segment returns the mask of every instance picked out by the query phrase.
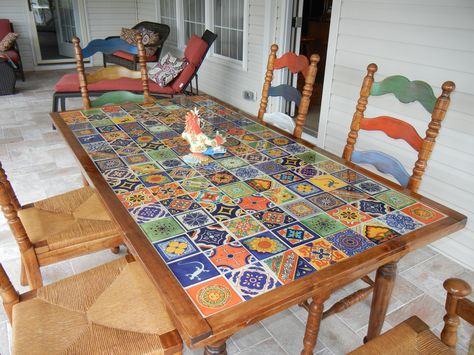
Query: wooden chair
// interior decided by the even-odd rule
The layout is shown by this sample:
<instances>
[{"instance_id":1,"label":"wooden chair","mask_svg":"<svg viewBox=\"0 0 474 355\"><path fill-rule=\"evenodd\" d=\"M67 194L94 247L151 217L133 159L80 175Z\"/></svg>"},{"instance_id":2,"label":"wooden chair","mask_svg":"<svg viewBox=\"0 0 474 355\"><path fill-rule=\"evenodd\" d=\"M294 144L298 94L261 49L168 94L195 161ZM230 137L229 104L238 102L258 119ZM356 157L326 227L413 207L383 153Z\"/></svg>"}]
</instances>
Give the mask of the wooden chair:
<instances>
[{"instance_id":1,"label":"wooden chair","mask_svg":"<svg viewBox=\"0 0 474 355\"><path fill-rule=\"evenodd\" d=\"M471 288L464 280L452 278L445 281L443 285L447 292L446 309L446 314L444 317L444 327L441 333L441 340L434 334L430 331L429 326L416 316L411 317L385 333L373 339L349 354L355 355L378 354L396 355L405 354L456 354L455 348L457 341L457 329L460 323L459 316L471 324L474 324L474 302L464 298L471 293ZM469 354L474 354L474 337L472 336L470 344Z\"/></svg>"},{"instance_id":2,"label":"wooden chair","mask_svg":"<svg viewBox=\"0 0 474 355\"><path fill-rule=\"evenodd\" d=\"M80 40L77 36L72 39L74 45L77 70L79 78L79 83L84 109L103 106L107 104L118 104L130 102L150 103L154 101L149 92L147 71L144 47L141 38L141 34L136 34L137 47L133 46L119 38L114 38L106 40L102 39L97 39L92 41L82 50L80 46ZM107 53L113 53L119 50L122 50L131 53L138 53L140 71L135 71L119 66L108 67L99 69L90 73L85 72L83 59L90 57L98 52ZM120 84L118 81L116 90L109 92L103 94L93 101L90 100L88 85L105 81L115 81L122 78L137 79L141 81L143 91L143 95L133 93L129 91L124 91L120 89Z\"/></svg>"},{"instance_id":3,"label":"wooden chair","mask_svg":"<svg viewBox=\"0 0 474 355\"><path fill-rule=\"evenodd\" d=\"M262 122L266 122L293 134L296 137L300 138L302 133L304 124L308 111L314 83L317 72L317 65L319 61L319 55L315 54L311 55L310 60L302 55L297 55L292 52L288 52L277 58L278 45L272 44L271 49L267 64L267 67L258 114L258 119ZM304 77L305 81L302 94L294 87L286 84L282 84L277 86L271 86L272 81L275 69L283 69L288 68L292 74L301 73ZM266 113L268 101L268 97L282 97L288 102L294 102L298 108L295 120L291 117L281 112Z\"/></svg>"},{"instance_id":4,"label":"wooden chair","mask_svg":"<svg viewBox=\"0 0 474 355\"><path fill-rule=\"evenodd\" d=\"M173 354L182 354L182 341L157 290L141 266L130 257L122 258L60 281L20 295L15 290L3 268L0 263L0 292L6 313L12 325L12 354Z\"/></svg>"},{"instance_id":5,"label":"wooden chair","mask_svg":"<svg viewBox=\"0 0 474 355\"><path fill-rule=\"evenodd\" d=\"M27 283L33 290L42 286L42 279L40 267L48 265L78 256L111 248L114 253L118 253L120 244L123 243L121 234L116 225L110 218L100 200L91 187L85 187L23 206L19 203L18 199L0 163L0 204L1 208L20 250L22 263L20 283L26 287Z\"/></svg>"},{"instance_id":6,"label":"wooden chair","mask_svg":"<svg viewBox=\"0 0 474 355\"><path fill-rule=\"evenodd\" d=\"M377 65L372 63L367 66L367 74L364 78L358 101L342 157L357 164L371 164L379 171L394 176L399 183L413 192L417 192L437 137L450 102L450 93L455 89L455 84L451 81L443 82L441 95L437 98L434 94L430 85L422 81L411 81L403 76L390 76L379 82L374 82L374 74L377 70ZM373 118L368 118L364 116L369 96L380 96L391 93L402 103L409 103L417 101L432 115L424 139L420 136L412 125L402 120L388 116L381 116ZM355 151L354 147L358 137L359 129L381 131L391 138L404 140L419 153L417 158L411 176L397 159L385 153L377 151ZM369 286L353 293L336 303L328 310L324 312L324 317L343 311L356 303L365 299L373 290L374 282L366 275L362 280Z\"/></svg>"}]
</instances>

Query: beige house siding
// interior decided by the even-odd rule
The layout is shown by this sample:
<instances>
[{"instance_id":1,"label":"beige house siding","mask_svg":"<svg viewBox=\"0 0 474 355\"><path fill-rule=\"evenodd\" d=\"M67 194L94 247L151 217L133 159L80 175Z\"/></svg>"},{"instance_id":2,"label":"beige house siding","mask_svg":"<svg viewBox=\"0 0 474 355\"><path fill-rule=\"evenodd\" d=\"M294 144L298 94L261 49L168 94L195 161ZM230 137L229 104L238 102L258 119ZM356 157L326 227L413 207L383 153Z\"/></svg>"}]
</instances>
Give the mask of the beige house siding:
<instances>
[{"instance_id":1,"label":"beige house siding","mask_svg":"<svg viewBox=\"0 0 474 355\"><path fill-rule=\"evenodd\" d=\"M366 0L362 1L342 0L338 22L337 40L333 66L334 74L332 78L327 114L321 118L326 125L317 141L327 150L341 155L367 63L374 62L380 67L376 75L377 81L389 75L401 74L413 80L424 80L431 84L436 95L441 94L440 86L446 79L456 82L456 89L452 96L451 105L421 185L420 193L455 209L469 217L467 228L432 245L441 252L474 269L474 191L472 187L474 179L474 119L473 115L474 99L474 2L461 0L448 2L438 1L397 1L393 0L377 1ZM385 113L408 119L423 135L430 117L417 102L407 105L399 104L394 97L385 96L370 98L367 118ZM383 133L362 131L357 148L361 150L374 149L381 150L398 157L406 168L410 170L417 154L403 141L382 143Z\"/></svg>"}]
</instances>

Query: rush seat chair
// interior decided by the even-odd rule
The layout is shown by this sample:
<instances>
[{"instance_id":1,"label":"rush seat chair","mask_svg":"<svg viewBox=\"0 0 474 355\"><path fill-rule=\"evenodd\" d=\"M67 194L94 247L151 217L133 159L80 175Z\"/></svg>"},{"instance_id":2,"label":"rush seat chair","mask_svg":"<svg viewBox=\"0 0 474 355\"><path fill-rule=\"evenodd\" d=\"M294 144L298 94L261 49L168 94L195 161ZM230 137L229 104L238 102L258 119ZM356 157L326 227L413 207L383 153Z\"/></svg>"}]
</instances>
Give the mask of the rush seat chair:
<instances>
[{"instance_id":1,"label":"rush seat chair","mask_svg":"<svg viewBox=\"0 0 474 355\"><path fill-rule=\"evenodd\" d=\"M131 256L127 256L49 285L19 295L14 288L0 263L0 293L6 313L12 325L12 354L124 354L182 354L182 341L167 311L161 296L141 266Z\"/></svg>"},{"instance_id":2,"label":"rush seat chair","mask_svg":"<svg viewBox=\"0 0 474 355\"><path fill-rule=\"evenodd\" d=\"M21 205L0 163L0 205L13 235L18 245L21 256L21 274L20 283L24 286L28 285L33 289L41 287L43 283L40 268L49 265L78 256L89 254L100 250L111 249L116 253L123 242L121 234L114 221L112 221L99 198L91 187L85 187L25 205Z\"/></svg>"},{"instance_id":3,"label":"rush seat chair","mask_svg":"<svg viewBox=\"0 0 474 355\"><path fill-rule=\"evenodd\" d=\"M288 52L277 58L278 45L273 44L269 55L258 115L258 119L262 122L268 123L284 130L290 133L297 138L301 137L309 106L317 71L317 65L320 57L316 54L312 54L309 61L304 55L298 55L292 52ZM293 74L301 73L304 77L304 85L302 94L294 87L287 84L283 84L276 86L271 86L272 81L274 74L274 70L287 68ZM266 113L269 97L282 97L288 102L294 102L298 108L295 119L281 112Z\"/></svg>"}]
</instances>

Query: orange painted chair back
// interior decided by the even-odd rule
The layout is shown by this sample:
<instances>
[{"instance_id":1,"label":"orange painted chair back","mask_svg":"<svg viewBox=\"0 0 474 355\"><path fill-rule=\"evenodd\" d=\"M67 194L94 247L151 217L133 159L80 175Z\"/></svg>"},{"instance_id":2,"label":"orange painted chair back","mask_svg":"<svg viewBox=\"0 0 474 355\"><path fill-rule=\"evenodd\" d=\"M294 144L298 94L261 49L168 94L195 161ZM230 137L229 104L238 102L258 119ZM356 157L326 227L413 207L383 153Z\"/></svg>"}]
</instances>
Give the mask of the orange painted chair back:
<instances>
[{"instance_id":1,"label":"orange painted chair back","mask_svg":"<svg viewBox=\"0 0 474 355\"><path fill-rule=\"evenodd\" d=\"M455 88L455 84L451 81L446 81L442 86L442 92L439 98L435 96L430 85L422 81L412 81L402 76L390 76L379 82L374 82L374 75L378 68L376 64L372 63L367 66L367 74L363 81L360 94L343 154L344 159L360 164L371 164L381 172L390 174L395 177L400 184L414 192L418 190L437 137L450 102L450 94ZM364 116L369 96L380 96L393 93L400 102L407 103L417 101L432 115L424 138L421 137L412 125L400 119L388 116L380 116L373 118L368 118ZM405 140L419 154L411 175L407 172L398 160L388 154L376 151L358 151L354 150L360 129L374 131L383 131L389 138Z\"/></svg>"},{"instance_id":2,"label":"orange painted chair back","mask_svg":"<svg viewBox=\"0 0 474 355\"><path fill-rule=\"evenodd\" d=\"M267 109L268 101L268 96L281 96L287 100L295 102L298 107L296 118L296 126L293 132L294 136L300 138L308 111L314 83L317 72L317 65L320 59L319 55L315 54L311 55L310 60L306 57L302 55L298 55L292 52L288 52L277 58L278 45L273 44L268 58L267 67L258 114L259 121L263 122L264 115ZM275 70L287 68L293 74L301 73L305 79L305 83L301 95L297 89L289 85L284 84L272 87L271 84Z\"/></svg>"},{"instance_id":3,"label":"orange painted chair back","mask_svg":"<svg viewBox=\"0 0 474 355\"><path fill-rule=\"evenodd\" d=\"M78 72L81 95L83 102L84 109L89 109L95 107L99 107L108 104L118 104L130 102L149 103L154 101L149 92L148 77L147 70L145 49L143 44L141 35L137 34L135 38L137 45L133 46L118 38L102 39L97 39L90 42L85 48L81 48L79 38L75 36L72 40L74 46L77 71ZM90 57L98 52L107 53L112 53L119 50L127 51L134 54L138 54L140 70L136 71L120 66L114 66L99 69L89 73L85 73L84 62L84 57ZM126 91L120 91L120 87L117 87L117 91L106 92L91 102L89 94L88 85L106 80L115 80L125 78L141 80L143 88L143 95L139 95Z\"/></svg>"}]
</instances>

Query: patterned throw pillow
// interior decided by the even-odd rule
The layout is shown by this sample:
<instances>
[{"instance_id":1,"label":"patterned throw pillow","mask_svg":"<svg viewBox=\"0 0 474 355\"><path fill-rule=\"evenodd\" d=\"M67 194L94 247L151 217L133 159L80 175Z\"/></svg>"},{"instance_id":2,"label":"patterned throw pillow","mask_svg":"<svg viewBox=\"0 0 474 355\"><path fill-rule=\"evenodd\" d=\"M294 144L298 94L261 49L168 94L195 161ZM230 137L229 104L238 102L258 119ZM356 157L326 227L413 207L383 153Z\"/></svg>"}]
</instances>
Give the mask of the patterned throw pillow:
<instances>
[{"instance_id":1,"label":"patterned throw pillow","mask_svg":"<svg viewBox=\"0 0 474 355\"><path fill-rule=\"evenodd\" d=\"M145 52L147 56L153 56L156 52L158 48L158 45L160 38L159 34L153 31L149 30L145 28L141 28L140 32L142 36L142 41L145 47Z\"/></svg>"},{"instance_id":2,"label":"patterned throw pillow","mask_svg":"<svg viewBox=\"0 0 474 355\"><path fill-rule=\"evenodd\" d=\"M134 29L124 28L122 28L120 38L125 41L129 44L134 45L136 45L135 36L135 35L140 32Z\"/></svg>"},{"instance_id":3,"label":"patterned throw pillow","mask_svg":"<svg viewBox=\"0 0 474 355\"><path fill-rule=\"evenodd\" d=\"M0 42L0 51L6 51L10 49L14 44L16 40L19 35L17 33L11 32L10 31Z\"/></svg>"},{"instance_id":4,"label":"patterned throw pillow","mask_svg":"<svg viewBox=\"0 0 474 355\"><path fill-rule=\"evenodd\" d=\"M179 59L173 56L169 52L160 59L159 63L155 64L148 72L148 77L162 87L164 87L170 83L173 79L177 77L182 70L183 70L187 63L185 59Z\"/></svg>"}]
</instances>

